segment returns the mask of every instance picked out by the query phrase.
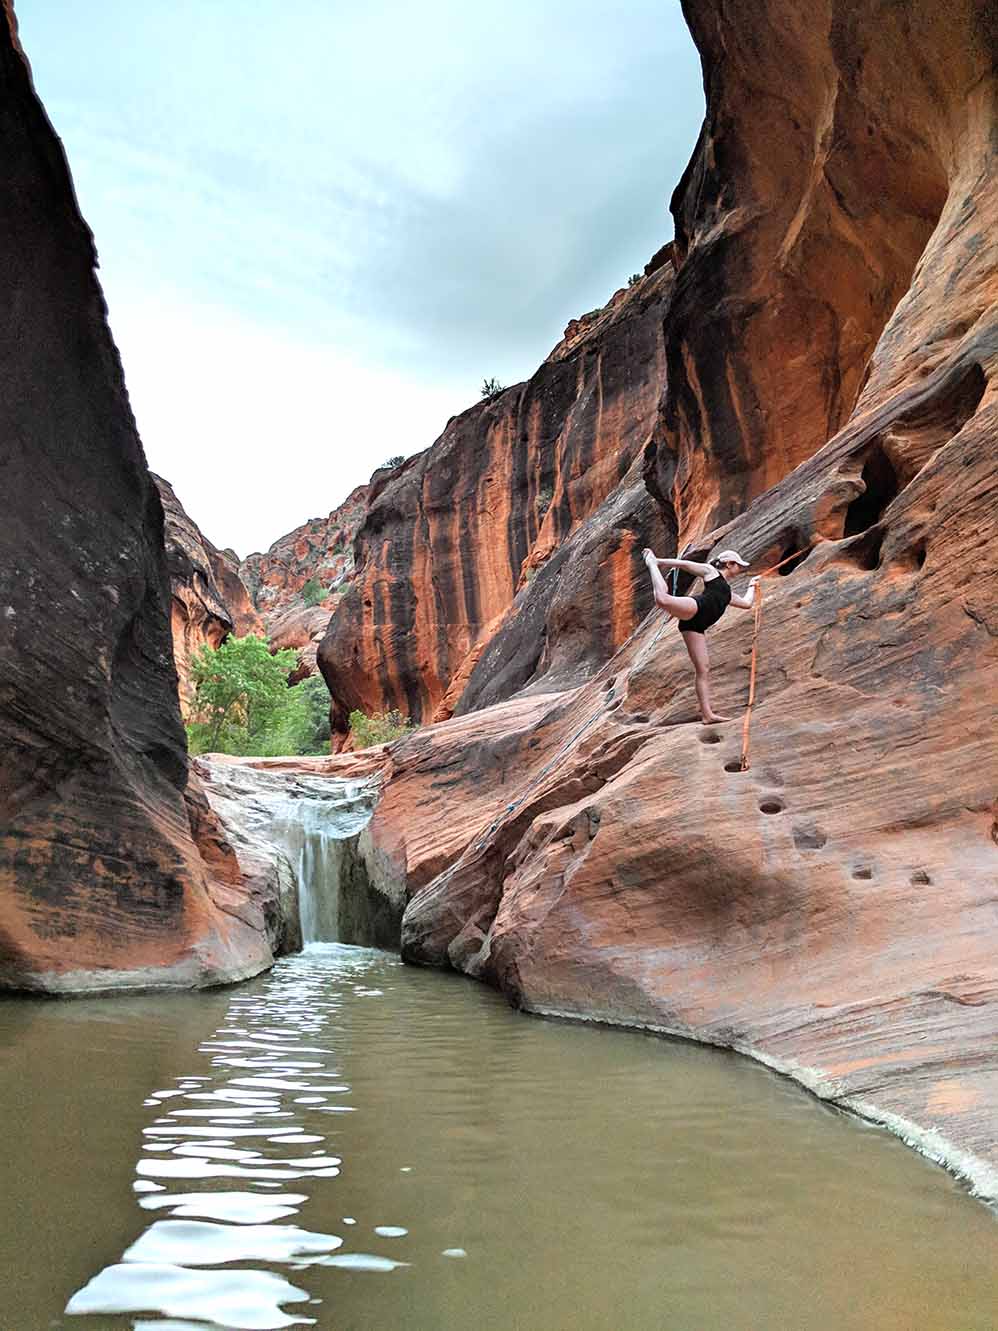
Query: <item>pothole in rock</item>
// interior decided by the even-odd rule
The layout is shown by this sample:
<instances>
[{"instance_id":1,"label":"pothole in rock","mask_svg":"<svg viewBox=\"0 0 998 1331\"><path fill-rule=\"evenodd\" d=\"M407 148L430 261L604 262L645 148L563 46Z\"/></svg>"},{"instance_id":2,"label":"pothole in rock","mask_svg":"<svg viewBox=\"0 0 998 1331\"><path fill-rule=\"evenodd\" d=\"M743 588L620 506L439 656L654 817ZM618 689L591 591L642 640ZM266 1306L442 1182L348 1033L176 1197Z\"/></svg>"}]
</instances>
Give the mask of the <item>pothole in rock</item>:
<instances>
[{"instance_id":1,"label":"pothole in rock","mask_svg":"<svg viewBox=\"0 0 998 1331\"><path fill-rule=\"evenodd\" d=\"M798 824L793 827L793 838L795 846L798 850L806 850L811 851L823 849L827 842L827 835L814 824Z\"/></svg>"},{"instance_id":2,"label":"pothole in rock","mask_svg":"<svg viewBox=\"0 0 998 1331\"><path fill-rule=\"evenodd\" d=\"M774 799L766 799L760 803L759 808L762 813L772 815L780 813L784 810L785 806L782 801Z\"/></svg>"}]
</instances>

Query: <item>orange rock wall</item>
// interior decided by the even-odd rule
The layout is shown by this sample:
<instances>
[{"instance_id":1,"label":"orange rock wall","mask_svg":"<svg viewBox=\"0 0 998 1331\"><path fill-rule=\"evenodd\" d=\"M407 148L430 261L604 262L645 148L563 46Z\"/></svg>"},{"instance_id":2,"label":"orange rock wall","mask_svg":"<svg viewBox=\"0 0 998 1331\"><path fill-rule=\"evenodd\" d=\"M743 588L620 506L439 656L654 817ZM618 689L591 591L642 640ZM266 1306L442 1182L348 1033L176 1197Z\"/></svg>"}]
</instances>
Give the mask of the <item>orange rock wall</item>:
<instances>
[{"instance_id":1,"label":"orange rock wall","mask_svg":"<svg viewBox=\"0 0 998 1331\"><path fill-rule=\"evenodd\" d=\"M821 1096L886 1124L998 1200L998 955L995 950L998 645L998 83L998 26L986 5L827 6L807 15L774 0L752 11L689 0L685 7L704 52L709 100L705 133L681 192L680 264L668 330L670 389L648 470L667 512L708 550L735 544L761 569L801 546L809 557L765 581L748 771L741 769L741 725L699 726L688 658L675 627L652 613L591 682L546 698L523 698L422 732L391 750L392 774L370 830L373 859L388 882L408 885L402 952L413 962L452 966L494 983L527 1009L646 1026L740 1049L797 1078ZM752 618L732 608L709 636L717 706L741 719L747 699ZM810 314L822 304L835 313L824 332ZM765 310L767 261L776 320ZM697 308L714 340L693 327Z\"/></svg>"},{"instance_id":2,"label":"orange rock wall","mask_svg":"<svg viewBox=\"0 0 998 1331\"><path fill-rule=\"evenodd\" d=\"M672 288L671 266L662 262L640 282L615 296L608 306L570 325L564 340L530 380L453 418L438 441L375 488L355 546L359 571L332 619L318 659L334 700L334 722L341 730L354 707L369 713L396 706L418 721L505 696L527 684L546 688L542 678L554 668L561 678L583 678L628 634L649 603L647 590L636 576L642 545L664 533L635 468L655 425L664 372L663 324ZM571 558L575 586L555 574ZM581 529L600 512L587 547Z\"/></svg>"},{"instance_id":3,"label":"orange rock wall","mask_svg":"<svg viewBox=\"0 0 998 1331\"><path fill-rule=\"evenodd\" d=\"M966 0L956 7L918 3L882 7L874 14L857 0L825 0L803 8L772 0L753 7L751 24L706 0L688 0L683 7L703 60L708 109L697 150L673 197L679 273L667 336L669 393L648 467L649 486L677 514L683 543L743 510L747 503L821 446L851 416L884 326L909 288L919 259L940 218L962 155L985 126L978 122L983 90L969 91L988 58L989 5Z\"/></svg>"}]
</instances>

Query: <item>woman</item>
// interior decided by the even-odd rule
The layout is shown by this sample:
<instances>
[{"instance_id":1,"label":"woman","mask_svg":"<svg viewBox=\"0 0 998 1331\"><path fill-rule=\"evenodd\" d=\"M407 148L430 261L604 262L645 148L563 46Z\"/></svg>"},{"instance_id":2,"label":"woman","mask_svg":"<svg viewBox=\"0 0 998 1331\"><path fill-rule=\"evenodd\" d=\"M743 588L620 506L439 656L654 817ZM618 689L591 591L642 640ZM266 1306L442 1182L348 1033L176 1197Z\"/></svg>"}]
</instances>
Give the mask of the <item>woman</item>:
<instances>
[{"instance_id":1,"label":"woman","mask_svg":"<svg viewBox=\"0 0 998 1331\"><path fill-rule=\"evenodd\" d=\"M739 596L732 592L728 580L748 565L735 550L724 550L709 564L682 559L657 559L653 552L647 548L642 552L652 580L656 605L677 619L695 671L695 686L703 724L718 724L732 719L716 714L711 703L709 681L709 658L705 633L723 614L729 603L743 609L750 609L754 602L757 577L750 579L747 595ZM696 596L675 596L669 593L661 568L683 570L703 579L704 591Z\"/></svg>"}]
</instances>

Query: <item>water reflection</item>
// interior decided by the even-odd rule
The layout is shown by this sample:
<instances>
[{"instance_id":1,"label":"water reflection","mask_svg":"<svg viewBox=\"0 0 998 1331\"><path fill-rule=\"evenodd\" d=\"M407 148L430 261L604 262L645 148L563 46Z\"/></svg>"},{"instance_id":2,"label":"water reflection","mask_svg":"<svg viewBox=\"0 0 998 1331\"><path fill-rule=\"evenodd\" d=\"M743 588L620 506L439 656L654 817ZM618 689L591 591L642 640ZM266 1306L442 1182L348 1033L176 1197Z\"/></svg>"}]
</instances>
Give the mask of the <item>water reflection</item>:
<instances>
[{"instance_id":1,"label":"water reflection","mask_svg":"<svg viewBox=\"0 0 998 1331\"><path fill-rule=\"evenodd\" d=\"M289 1189L339 1177L342 1159L328 1150L320 1116L352 1112L351 1091L334 1047L343 1002L382 997L382 991L357 982L383 954L333 944L315 946L302 956L279 966L268 983L232 996L224 1025L199 1047L209 1060L210 1072L177 1076L173 1085L151 1092L145 1106L166 1112L143 1129L143 1154L136 1166L137 1205L155 1215L145 1233L68 1301L68 1315L141 1313L162 1315L135 1323L136 1328L265 1331L315 1323L315 1319L287 1306L322 1301L273 1270L248 1269L243 1263L263 1263L300 1273L317 1264L360 1270L390 1271L408 1264L377 1252L342 1252L344 1235L313 1232L288 1222L309 1199L310 1192ZM401 1226L381 1226L379 1236L395 1240L408 1232ZM161 1319L196 1318L196 1323Z\"/></svg>"},{"instance_id":2,"label":"water reflection","mask_svg":"<svg viewBox=\"0 0 998 1331\"><path fill-rule=\"evenodd\" d=\"M311 1326L327 1331L481 1330L579 1331L797 1327L824 1331L996 1331L998 1232L993 1216L895 1140L833 1113L757 1065L703 1049L522 1017L489 990L456 977L407 968L387 954L330 946L288 960L237 992L66 1005L0 1004L0 1117L10 1134L0 1242L1 1331L228 1331ZM4 1062L4 1021L21 1060Z\"/></svg>"}]
</instances>

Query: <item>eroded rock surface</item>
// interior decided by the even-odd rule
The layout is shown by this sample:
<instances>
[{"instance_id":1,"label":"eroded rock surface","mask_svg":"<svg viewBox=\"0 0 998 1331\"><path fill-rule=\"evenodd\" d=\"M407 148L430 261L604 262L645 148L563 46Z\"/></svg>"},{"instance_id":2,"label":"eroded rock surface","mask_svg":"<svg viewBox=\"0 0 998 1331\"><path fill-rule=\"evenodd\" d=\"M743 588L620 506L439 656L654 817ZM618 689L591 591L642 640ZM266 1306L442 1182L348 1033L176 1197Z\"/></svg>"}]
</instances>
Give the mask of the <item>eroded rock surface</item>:
<instances>
[{"instance_id":1,"label":"eroded rock surface","mask_svg":"<svg viewBox=\"0 0 998 1331\"><path fill-rule=\"evenodd\" d=\"M240 563L240 574L275 646L304 648L303 663L308 667L302 674L314 673L316 639L322 635L314 626L321 614L323 629L342 595L343 586L354 572L354 540L366 513L371 486L359 486L326 518L313 518L272 544L266 553L254 553ZM314 607L307 606L301 595L308 582L317 582L328 594ZM383 473L376 472L372 484Z\"/></svg>"},{"instance_id":2,"label":"eroded rock surface","mask_svg":"<svg viewBox=\"0 0 998 1331\"><path fill-rule=\"evenodd\" d=\"M239 574L238 564L230 554L216 549L187 514L170 484L161 477L153 476L163 506L165 521L164 533L171 588L171 629L182 713L186 716L193 694L190 672L191 659L202 646L217 648L230 634L263 636L265 630Z\"/></svg>"},{"instance_id":3,"label":"eroded rock surface","mask_svg":"<svg viewBox=\"0 0 998 1331\"><path fill-rule=\"evenodd\" d=\"M386 872L410 883L402 950L411 961L454 967L492 982L529 1010L642 1025L744 1050L803 1081L819 1094L884 1123L998 1199L998 1005L995 699L998 695L998 328L995 25L986 5L913 3L873 14L857 4L832 4L806 15L773 0L760 13L692 1L685 6L705 56L709 108L701 144L677 196L678 278L667 330L670 382L647 473L668 521L706 550L735 544L759 570L798 550L807 555L765 583L749 770L740 771L740 726L700 727L686 654L675 628L651 615L591 682L553 697L522 698L424 732L392 749L394 772L370 831ZM717 706L741 719L747 693L752 617L731 609L710 636Z\"/></svg>"},{"instance_id":4,"label":"eroded rock surface","mask_svg":"<svg viewBox=\"0 0 998 1331\"><path fill-rule=\"evenodd\" d=\"M0 12L0 140L5 177L0 199L0 245L4 309L0 379L0 480L4 498L0 590L0 986L55 992L204 984L248 976L270 964L276 947L259 900L244 890L234 857L195 785L189 785L170 635L170 598L162 505L142 454L96 274L92 238L78 211L62 148L36 96L5 5Z\"/></svg>"},{"instance_id":5,"label":"eroded rock surface","mask_svg":"<svg viewBox=\"0 0 998 1331\"><path fill-rule=\"evenodd\" d=\"M581 682L626 638L651 603L640 573L640 548L669 538L638 473L638 463L655 427L664 376L663 324L672 290L672 266L663 252L640 282L616 294L605 308L570 324L565 338L531 379L453 418L436 444L373 486L356 542L357 574L336 610L319 651L319 664L334 699L334 728L344 732L350 710L379 711L396 706L418 721L499 701L527 685L543 691Z\"/></svg>"}]
</instances>

